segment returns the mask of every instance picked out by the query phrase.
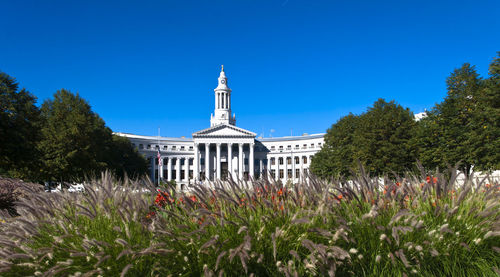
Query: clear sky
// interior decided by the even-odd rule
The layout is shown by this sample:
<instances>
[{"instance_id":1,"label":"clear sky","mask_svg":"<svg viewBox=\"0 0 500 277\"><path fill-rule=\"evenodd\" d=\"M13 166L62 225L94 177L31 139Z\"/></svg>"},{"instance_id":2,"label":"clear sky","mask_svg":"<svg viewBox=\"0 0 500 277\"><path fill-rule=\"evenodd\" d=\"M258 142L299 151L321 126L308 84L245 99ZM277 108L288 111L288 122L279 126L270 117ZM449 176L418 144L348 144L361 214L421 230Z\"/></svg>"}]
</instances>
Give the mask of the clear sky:
<instances>
[{"instance_id":1,"label":"clear sky","mask_svg":"<svg viewBox=\"0 0 500 277\"><path fill-rule=\"evenodd\" d=\"M423 1L362 1L265 0L205 1L27 1L0 0L0 70L14 77L26 88L39 98L39 104L53 95L56 90L66 88L83 96L113 131L155 136L160 126L162 136L190 137L193 132L209 127L210 114L214 107L213 90L216 86L221 64L224 64L232 91L232 107L238 126L266 136L282 136L324 132L343 115L362 112L378 98L392 99L416 113L431 107L446 95L445 80L452 70L466 62L476 65L479 73L486 78L489 63L500 49L500 1Z\"/></svg>"}]
</instances>

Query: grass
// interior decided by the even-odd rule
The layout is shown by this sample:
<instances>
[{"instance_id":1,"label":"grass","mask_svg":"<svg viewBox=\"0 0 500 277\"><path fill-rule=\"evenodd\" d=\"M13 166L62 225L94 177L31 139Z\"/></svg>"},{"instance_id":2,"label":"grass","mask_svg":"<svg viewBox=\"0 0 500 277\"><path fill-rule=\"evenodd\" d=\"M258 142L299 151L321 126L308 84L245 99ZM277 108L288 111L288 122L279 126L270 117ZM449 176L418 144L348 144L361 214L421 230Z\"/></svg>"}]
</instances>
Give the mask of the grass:
<instances>
[{"instance_id":1,"label":"grass","mask_svg":"<svg viewBox=\"0 0 500 277\"><path fill-rule=\"evenodd\" d=\"M438 174L431 177L423 173L419 176L380 180L361 175L347 182L338 180L322 181L311 177L308 182L285 187L281 183L262 180L239 183L214 183L207 187L197 186L189 193L179 193L166 189L159 193L145 194L133 192L138 186L154 188L146 181L131 181L119 182L107 175L87 186L84 194L35 194L17 205L18 217L1 216L6 222L0 224L0 271L2 276L45 275L68 276L201 276L413 276L498 276L500 265L500 185L487 179L455 184L455 177Z\"/></svg>"}]
</instances>

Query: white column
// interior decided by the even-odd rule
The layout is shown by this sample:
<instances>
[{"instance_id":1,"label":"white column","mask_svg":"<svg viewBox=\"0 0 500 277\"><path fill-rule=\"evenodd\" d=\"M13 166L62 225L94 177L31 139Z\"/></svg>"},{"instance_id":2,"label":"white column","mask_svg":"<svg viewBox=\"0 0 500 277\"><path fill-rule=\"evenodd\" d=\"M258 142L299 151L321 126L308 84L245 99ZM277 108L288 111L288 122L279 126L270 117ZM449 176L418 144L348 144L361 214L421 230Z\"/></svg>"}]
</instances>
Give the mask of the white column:
<instances>
[{"instance_id":1,"label":"white column","mask_svg":"<svg viewBox=\"0 0 500 277\"><path fill-rule=\"evenodd\" d=\"M221 143L217 143L216 146L216 174L217 180L220 180L221 178Z\"/></svg>"},{"instance_id":2,"label":"white column","mask_svg":"<svg viewBox=\"0 0 500 277\"><path fill-rule=\"evenodd\" d=\"M241 143L238 144L239 148L239 151L238 156L239 154L238 161L238 179L241 180L243 179L243 163L244 165L243 158L243 144Z\"/></svg>"},{"instance_id":3,"label":"white column","mask_svg":"<svg viewBox=\"0 0 500 277\"><path fill-rule=\"evenodd\" d=\"M197 142L194 146L195 146L195 150L193 164L193 177L194 181L200 180L199 179L199 146Z\"/></svg>"},{"instance_id":4,"label":"white column","mask_svg":"<svg viewBox=\"0 0 500 277\"><path fill-rule=\"evenodd\" d=\"M227 145L228 149L228 159L227 157L228 162L228 166L229 176L227 177L231 178L233 177L232 160L232 143L228 143Z\"/></svg>"},{"instance_id":5,"label":"white column","mask_svg":"<svg viewBox=\"0 0 500 277\"><path fill-rule=\"evenodd\" d=\"M249 165L249 175L252 179L254 176L254 163L255 165L254 158L254 148L255 144L253 143L252 142L249 146L250 148Z\"/></svg>"},{"instance_id":6,"label":"white column","mask_svg":"<svg viewBox=\"0 0 500 277\"><path fill-rule=\"evenodd\" d=\"M163 160L163 156L162 158L161 156L159 161L158 162L160 163L160 160L161 160L161 167L160 164L159 164L158 168L159 174L159 179L162 180L163 180L164 176L163 175L163 167L164 169Z\"/></svg>"},{"instance_id":7,"label":"white column","mask_svg":"<svg viewBox=\"0 0 500 277\"><path fill-rule=\"evenodd\" d=\"M288 162L288 157L286 156L283 157L284 161L285 168L284 171L284 177L285 183L288 178L288 173L287 173L289 168L288 164L287 160Z\"/></svg>"},{"instance_id":8,"label":"white column","mask_svg":"<svg viewBox=\"0 0 500 277\"><path fill-rule=\"evenodd\" d=\"M184 164L185 173L184 178L186 183L190 182L189 181L189 163L190 159L189 158L185 158L185 166Z\"/></svg>"},{"instance_id":9,"label":"white column","mask_svg":"<svg viewBox=\"0 0 500 277\"><path fill-rule=\"evenodd\" d=\"M259 162L259 171L260 179L262 179L263 171L264 173L263 166L263 159L260 159Z\"/></svg>"},{"instance_id":10,"label":"white column","mask_svg":"<svg viewBox=\"0 0 500 277\"><path fill-rule=\"evenodd\" d=\"M170 181L172 180L172 158L170 157L168 157L167 172L167 180Z\"/></svg>"},{"instance_id":11,"label":"white column","mask_svg":"<svg viewBox=\"0 0 500 277\"><path fill-rule=\"evenodd\" d=\"M210 180L210 157L209 153L210 151L210 143L205 143L205 178L208 180Z\"/></svg>"},{"instance_id":12,"label":"white column","mask_svg":"<svg viewBox=\"0 0 500 277\"><path fill-rule=\"evenodd\" d=\"M181 173L180 175L181 171L181 165L180 167L181 162L181 158L176 158L176 182L180 182L181 181L180 179Z\"/></svg>"}]
</instances>

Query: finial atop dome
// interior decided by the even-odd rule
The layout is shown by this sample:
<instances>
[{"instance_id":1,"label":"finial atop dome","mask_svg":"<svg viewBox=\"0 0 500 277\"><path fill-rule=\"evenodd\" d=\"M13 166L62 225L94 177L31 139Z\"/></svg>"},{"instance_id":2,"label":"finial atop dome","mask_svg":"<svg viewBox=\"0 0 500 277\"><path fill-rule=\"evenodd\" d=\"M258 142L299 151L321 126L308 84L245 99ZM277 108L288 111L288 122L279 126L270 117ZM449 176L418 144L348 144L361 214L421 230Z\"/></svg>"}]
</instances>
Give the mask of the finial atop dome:
<instances>
[{"instance_id":1,"label":"finial atop dome","mask_svg":"<svg viewBox=\"0 0 500 277\"><path fill-rule=\"evenodd\" d=\"M221 65L221 71L224 72L224 65Z\"/></svg>"}]
</instances>

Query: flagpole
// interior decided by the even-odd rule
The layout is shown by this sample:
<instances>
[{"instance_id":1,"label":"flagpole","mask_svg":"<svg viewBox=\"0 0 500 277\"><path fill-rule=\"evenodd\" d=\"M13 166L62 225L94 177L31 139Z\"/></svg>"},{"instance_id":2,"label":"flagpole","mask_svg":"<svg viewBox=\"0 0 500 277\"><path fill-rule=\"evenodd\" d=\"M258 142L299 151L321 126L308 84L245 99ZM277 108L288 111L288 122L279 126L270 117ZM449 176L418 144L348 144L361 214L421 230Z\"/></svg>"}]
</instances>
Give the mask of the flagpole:
<instances>
[{"instance_id":1,"label":"flagpole","mask_svg":"<svg viewBox=\"0 0 500 277\"><path fill-rule=\"evenodd\" d=\"M162 170L163 165L162 165L160 149L160 127L158 127L158 185L160 185L160 178L161 174L160 173Z\"/></svg>"}]
</instances>

